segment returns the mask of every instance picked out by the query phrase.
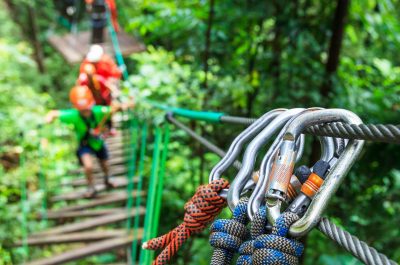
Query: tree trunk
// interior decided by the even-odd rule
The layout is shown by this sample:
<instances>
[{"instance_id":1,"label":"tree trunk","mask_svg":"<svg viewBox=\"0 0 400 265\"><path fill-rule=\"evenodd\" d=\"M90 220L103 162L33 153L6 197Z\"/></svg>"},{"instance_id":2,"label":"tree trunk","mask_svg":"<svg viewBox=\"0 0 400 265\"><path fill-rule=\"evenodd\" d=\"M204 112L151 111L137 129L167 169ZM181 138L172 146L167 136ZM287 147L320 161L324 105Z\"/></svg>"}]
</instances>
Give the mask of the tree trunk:
<instances>
[{"instance_id":1,"label":"tree trunk","mask_svg":"<svg viewBox=\"0 0 400 265\"><path fill-rule=\"evenodd\" d=\"M340 52L342 43L345 26L345 21L347 16L349 4L349 0L338 0L333 22L332 27L332 35L329 48L328 55L328 59L326 65L326 78L324 82L321 87L320 92L324 98L328 97L331 91L332 87L332 75L336 72L339 65Z\"/></svg>"},{"instance_id":2,"label":"tree trunk","mask_svg":"<svg viewBox=\"0 0 400 265\"><path fill-rule=\"evenodd\" d=\"M342 43L346 17L348 12L349 0L338 0L332 26L332 35L329 48L328 55L328 59L326 65L326 76L325 80L320 89L320 93L323 99L326 99L331 94L332 86L332 77L337 70L339 63L341 45ZM310 164L316 162L319 158L319 144L317 139L314 139L312 146L312 150L309 161Z\"/></svg>"},{"instance_id":3,"label":"tree trunk","mask_svg":"<svg viewBox=\"0 0 400 265\"><path fill-rule=\"evenodd\" d=\"M215 5L215 0L210 0L209 13L207 24L207 27L205 37L205 48L203 58L203 63L205 76L203 84L204 89L208 89L208 77L209 67L208 62L210 54L211 40L211 34L213 23L215 11L214 9Z\"/></svg>"},{"instance_id":4,"label":"tree trunk","mask_svg":"<svg viewBox=\"0 0 400 265\"><path fill-rule=\"evenodd\" d=\"M45 71L44 58L43 53L42 46L38 38L38 30L35 13L31 5L27 5L28 16L30 28L31 37L30 38L33 43L32 44L34 48L34 57L38 67L40 73L44 73Z\"/></svg>"}]
</instances>

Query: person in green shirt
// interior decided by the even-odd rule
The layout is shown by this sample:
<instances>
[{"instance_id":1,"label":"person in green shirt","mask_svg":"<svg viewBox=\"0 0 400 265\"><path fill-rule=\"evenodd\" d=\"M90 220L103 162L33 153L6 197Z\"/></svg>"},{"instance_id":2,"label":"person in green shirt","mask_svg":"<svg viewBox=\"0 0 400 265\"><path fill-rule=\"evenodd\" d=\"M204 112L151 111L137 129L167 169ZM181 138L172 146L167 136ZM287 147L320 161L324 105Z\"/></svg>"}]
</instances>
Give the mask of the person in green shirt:
<instances>
[{"instance_id":1,"label":"person in green shirt","mask_svg":"<svg viewBox=\"0 0 400 265\"><path fill-rule=\"evenodd\" d=\"M83 166L88 185L88 190L84 197L94 197L96 194L93 175L93 168L92 155L97 156L104 174L104 180L105 184L109 189L114 186L110 179L109 169L107 161L108 159L108 153L106 145L101 136L102 130L105 124L112 114L126 108L133 107L133 103L119 104L113 104L110 106L96 106L93 94L87 86L75 86L70 93L70 99L75 109L57 110L53 110L48 113L46 117L46 122L51 123L57 118L63 123L73 125L79 144L76 154L77 154L80 164Z\"/></svg>"}]
</instances>

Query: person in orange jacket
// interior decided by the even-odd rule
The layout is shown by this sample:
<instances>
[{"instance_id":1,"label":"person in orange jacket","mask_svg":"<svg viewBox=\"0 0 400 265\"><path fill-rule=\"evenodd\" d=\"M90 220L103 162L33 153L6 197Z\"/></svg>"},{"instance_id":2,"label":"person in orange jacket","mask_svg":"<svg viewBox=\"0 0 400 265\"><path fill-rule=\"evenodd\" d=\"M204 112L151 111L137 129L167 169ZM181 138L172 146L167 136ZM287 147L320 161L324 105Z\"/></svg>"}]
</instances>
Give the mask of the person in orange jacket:
<instances>
[{"instance_id":1,"label":"person in orange jacket","mask_svg":"<svg viewBox=\"0 0 400 265\"><path fill-rule=\"evenodd\" d=\"M85 73L85 66L88 64L93 64L96 70L96 74L102 76L105 80L113 79L117 80L113 82L119 81L122 76L122 71L118 67L114 61L109 55L105 54L104 49L99 44L95 44L90 47L89 51L86 56L80 67L80 73Z\"/></svg>"},{"instance_id":2,"label":"person in orange jacket","mask_svg":"<svg viewBox=\"0 0 400 265\"><path fill-rule=\"evenodd\" d=\"M88 189L84 196L90 198L96 195L96 190L93 175L93 165L92 156L97 156L104 174L104 183L108 189L116 186L111 180L108 163L108 153L106 145L101 135L104 123L112 114L127 108L132 108L134 105L133 101L125 104L112 104L109 106L99 106L95 105L95 100L91 91L87 86L74 86L70 93L70 100L74 107L73 109L59 110L52 110L47 114L45 119L48 124L57 119L64 123L73 125L79 142L79 145L76 154L81 165L83 166L88 185Z\"/></svg>"},{"instance_id":3,"label":"person in orange jacket","mask_svg":"<svg viewBox=\"0 0 400 265\"><path fill-rule=\"evenodd\" d=\"M105 4L107 5L110 12L111 18L112 23L114 28L116 32L119 32L118 13L116 4L115 0L105 0ZM87 6L89 11L91 10L91 7L93 3L95 0L85 0Z\"/></svg>"},{"instance_id":4,"label":"person in orange jacket","mask_svg":"<svg viewBox=\"0 0 400 265\"><path fill-rule=\"evenodd\" d=\"M91 91L94 97L96 104L97 105L110 106L112 102L113 95L116 96L119 92L117 88L114 83L106 80L100 75L96 74L96 70L93 64L86 64L84 67L84 72L80 74L76 84L83 86L87 86ZM110 116L106 123L108 130L110 136L116 135L116 131L112 125L112 117Z\"/></svg>"},{"instance_id":5,"label":"person in orange jacket","mask_svg":"<svg viewBox=\"0 0 400 265\"><path fill-rule=\"evenodd\" d=\"M79 76L77 82L80 85L84 86L88 86L92 93L94 97L97 106L98 105L108 106L111 104L112 98L112 84L106 80L103 76L97 74L94 64L85 64L83 71Z\"/></svg>"}]
</instances>

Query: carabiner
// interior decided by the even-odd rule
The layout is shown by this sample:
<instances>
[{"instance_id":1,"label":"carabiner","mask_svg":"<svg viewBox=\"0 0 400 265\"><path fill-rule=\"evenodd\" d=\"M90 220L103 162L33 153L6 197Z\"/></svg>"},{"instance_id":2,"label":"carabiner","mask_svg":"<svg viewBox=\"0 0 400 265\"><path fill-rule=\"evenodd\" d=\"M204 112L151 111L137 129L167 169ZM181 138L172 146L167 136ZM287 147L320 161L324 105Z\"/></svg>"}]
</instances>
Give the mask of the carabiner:
<instances>
[{"instance_id":1,"label":"carabiner","mask_svg":"<svg viewBox=\"0 0 400 265\"><path fill-rule=\"evenodd\" d=\"M259 179L256 186L249 199L248 215L251 220L254 214L256 213L264 201L265 199L265 192L267 189L273 161L278 151L279 146L282 141L282 137L285 132L290 121L289 121L279 134L263 159L261 164L260 169ZM333 158L335 154L335 139L330 137L319 137L321 143L322 149L321 154L321 158L327 161ZM296 176L292 175L290 181L290 186L291 184L295 192L299 191L295 189L300 189L301 185ZM306 111L296 116L291 119L292 120L301 115L310 111L315 111L323 109L321 108L311 108ZM297 154L302 153L302 150L299 150ZM299 136L304 138L304 135ZM297 157L298 160L298 154Z\"/></svg>"},{"instance_id":2,"label":"carabiner","mask_svg":"<svg viewBox=\"0 0 400 265\"><path fill-rule=\"evenodd\" d=\"M295 142L303 130L307 127L319 124L339 121L352 124L362 124L361 120L355 113L342 109L330 109L307 113L293 120L288 126L281 145L279 154L276 158L274 167L278 169L272 173L271 184L268 191L267 198L267 203L268 219L271 224L274 224L281 211L282 198L286 192L289 180L287 176L292 174L292 170L294 163L293 155L296 155ZM298 237L303 235L310 231L319 221L321 214L325 209L329 201L340 185L350 168L358 157L364 144L363 140L350 140L345 149L329 172L324 183L314 198L304 216L290 227L290 235Z\"/></svg>"},{"instance_id":3,"label":"carabiner","mask_svg":"<svg viewBox=\"0 0 400 265\"><path fill-rule=\"evenodd\" d=\"M288 109L275 109L268 112L262 116L253 123L237 136L233 141L225 155L213 168L209 176L209 182L214 181L212 180L220 179L221 175L231 166L239 155L244 145L256 135L274 119L278 114L287 110Z\"/></svg>"},{"instance_id":4,"label":"carabiner","mask_svg":"<svg viewBox=\"0 0 400 265\"><path fill-rule=\"evenodd\" d=\"M243 157L242 167L239 171L232 183L228 191L228 205L233 212L233 210L239 202L240 196L251 177L258 154L260 150L268 141L273 134L289 120L294 116L306 110L302 108L297 108L288 110L282 113L277 117L253 139L247 147Z\"/></svg>"}]
</instances>

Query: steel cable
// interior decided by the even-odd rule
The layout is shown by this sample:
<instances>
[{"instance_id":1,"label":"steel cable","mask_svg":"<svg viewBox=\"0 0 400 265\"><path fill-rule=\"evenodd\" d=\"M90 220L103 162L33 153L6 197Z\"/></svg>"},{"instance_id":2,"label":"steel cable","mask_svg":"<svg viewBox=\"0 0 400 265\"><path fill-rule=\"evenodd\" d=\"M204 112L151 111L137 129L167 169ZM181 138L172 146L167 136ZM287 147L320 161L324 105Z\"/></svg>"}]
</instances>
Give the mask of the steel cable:
<instances>
[{"instance_id":1,"label":"steel cable","mask_svg":"<svg viewBox=\"0 0 400 265\"><path fill-rule=\"evenodd\" d=\"M384 255L380 253L375 249L369 246L363 241L352 235L348 232L344 230L328 220L327 218L321 218L318 228L321 232L329 238L337 243L346 250L361 261L368 265L393 265L398 263L391 260Z\"/></svg>"}]
</instances>

